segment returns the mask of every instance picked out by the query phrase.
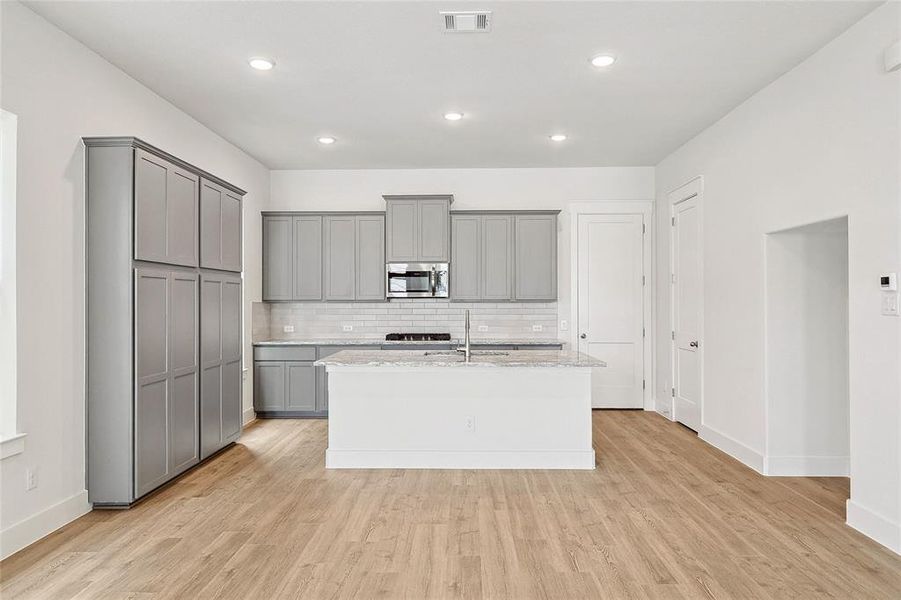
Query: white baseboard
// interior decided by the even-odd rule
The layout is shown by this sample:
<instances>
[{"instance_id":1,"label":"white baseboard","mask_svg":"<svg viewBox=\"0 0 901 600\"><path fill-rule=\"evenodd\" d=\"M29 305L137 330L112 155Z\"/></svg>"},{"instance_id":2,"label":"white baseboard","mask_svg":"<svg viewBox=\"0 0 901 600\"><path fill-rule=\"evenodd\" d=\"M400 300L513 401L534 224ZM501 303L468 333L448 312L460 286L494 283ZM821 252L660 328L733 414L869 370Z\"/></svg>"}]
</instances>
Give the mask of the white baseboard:
<instances>
[{"instance_id":1,"label":"white baseboard","mask_svg":"<svg viewBox=\"0 0 901 600\"><path fill-rule=\"evenodd\" d=\"M245 426L256 419L256 414L253 408L248 408L243 411L243 425Z\"/></svg>"},{"instance_id":2,"label":"white baseboard","mask_svg":"<svg viewBox=\"0 0 901 600\"><path fill-rule=\"evenodd\" d=\"M698 433L698 437L741 462L759 473L763 474L764 464L764 458L762 454L756 451L740 442L705 425L702 425Z\"/></svg>"},{"instance_id":3,"label":"white baseboard","mask_svg":"<svg viewBox=\"0 0 901 600\"><path fill-rule=\"evenodd\" d=\"M88 500L88 493L86 489L76 494L11 526L4 530L0 531L0 560L4 559L55 531L65 525L91 511L92 507Z\"/></svg>"},{"instance_id":4,"label":"white baseboard","mask_svg":"<svg viewBox=\"0 0 901 600\"><path fill-rule=\"evenodd\" d=\"M330 450L326 450L326 467L333 469L534 469L576 469L583 470L595 468L595 454L593 450L553 451L377 451Z\"/></svg>"},{"instance_id":5,"label":"white baseboard","mask_svg":"<svg viewBox=\"0 0 901 600\"><path fill-rule=\"evenodd\" d=\"M850 473L850 459L846 456L766 456L764 463L764 475L773 476L818 477L848 477Z\"/></svg>"},{"instance_id":6,"label":"white baseboard","mask_svg":"<svg viewBox=\"0 0 901 600\"><path fill-rule=\"evenodd\" d=\"M852 500L848 500L846 506L846 521L847 525L901 555L901 526L887 518L860 505Z\"/></svg>"}]
</instances>

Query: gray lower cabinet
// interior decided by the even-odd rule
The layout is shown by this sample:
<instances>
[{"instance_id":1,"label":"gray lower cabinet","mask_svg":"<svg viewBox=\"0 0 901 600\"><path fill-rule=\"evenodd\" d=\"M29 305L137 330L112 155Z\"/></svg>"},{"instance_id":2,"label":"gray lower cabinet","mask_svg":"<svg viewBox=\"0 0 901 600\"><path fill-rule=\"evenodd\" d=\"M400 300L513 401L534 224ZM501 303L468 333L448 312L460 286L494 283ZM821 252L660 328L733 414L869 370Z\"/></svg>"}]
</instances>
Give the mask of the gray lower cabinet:
<instances>
[{"instance_id":1,"label":"gray lower cabinet","mask_svg":"<svg viewBox=\"0 0 901 600\"><path fill-rule=\"evenodd\" d=\"M285 361L254 361L254 407L256 412L285 411L286 388L285 371Z\"/></svg>"},{"instance_id":2,"label":"gray lower cabinet","mask_svg":"<svg viewBox=\"0 0 901 600\"><path fill-rule=\"evenodd\" d=\"M240 268L240 204L244 191L134 137L85 137L86 367L86 453L88 498L95 508L128 506L199 462L209 452L213 428L200 422L216 405L219 442L236 439L241 430L241 304L240 275L226 271ZM218 203L205 193L204 224L200 223L200 182L217 191ZM200 272L201 253L204 265L214 270ZM213 286L217 289L216 301L210 301ZM213 339L204 338L201 351L201 335L215 334Z\"/></svg>"},{"instance_id":3,"label":"gray lower cabinet","mask_svg":"<svg viewBox=\"0 0 901 600\"><path fill-rule=\"evenodd\" d=\"M197 266L198 206L199 176L153 153L138 148L134 152L134 259L176 265Z\"/></svg>"},{"instance_id":4,"label":"gray lower cabinet","mask_svg":"<svg viewBox=\"0 0 901 600\"><path fill-rule=\"evenodd\" d=\"M135 454L135 493L138 498L199 461L199 443L198 364L197 357L198 321L197 276L194 272L166 271L139 267L135 272L135 345L136 367Z\"/></svg>"},{"instance_id":5,"label":"gray lower cabinet","mask_svg":"<svg viewBox=\"0 0 901 600\"><path fill-rule=\"evenodd\" d=\"M240 435L242 422L242 376L241 317L242 283L239 276L222 274L205 273L201 277L200 290L201 312L201 347L200 459L208 457L233 441Z\"/></svg>"},{"instance_id":6,"label":"gray lower cabinet","mask_svg":"<svg viewBox=\"0 0 901 600\"><path fill-rule=\"evenodd\" d=\"M242 254L241 250L242 234L242 197L223 186L206 179L201 179L200 186L200 266L204 268L240 272L242 267Z\"/></svg>"}]
</instances>

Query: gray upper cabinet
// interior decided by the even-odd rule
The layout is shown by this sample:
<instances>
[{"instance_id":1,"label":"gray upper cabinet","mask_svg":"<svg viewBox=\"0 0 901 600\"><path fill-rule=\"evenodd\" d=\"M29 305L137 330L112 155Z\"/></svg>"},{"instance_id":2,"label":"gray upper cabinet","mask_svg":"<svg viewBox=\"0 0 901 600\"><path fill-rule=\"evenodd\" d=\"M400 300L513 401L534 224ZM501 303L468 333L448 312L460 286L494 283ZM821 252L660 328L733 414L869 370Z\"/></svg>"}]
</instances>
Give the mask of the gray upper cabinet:
<instances>
[{"instance_id":1,"label":"gray upper cabinet","mask_svg":"<svg viewBox=\"0 0 901 600\"><path fill-rule=\"evenodd\" d=\"M513 217L509 215L484 215L482 219L480 284L481 298L485 300L507 300L512 297L513 289Z\"/></svg>"},{"instance_id":2,"label":"gray upper cabinet","mask_svg":"<svg viewBox=\"0 0 901 600\"><path fill-rule=\"evenodd\" d=\"M386 203L386 262L448 262L450 254L449 247L449 207L454 197L448 195L438 196L384 196Z\"/></svg>"},{"instance_id":3,"label":"gray upper cabinet","mask_svg":"<svg viewBox=\"0 0 901 600\"><path fill-rule=\"evenodd\" d=\"M322 300L322 251L323 247L322 230L322 216L295 216L293 222L293 300Z\"/></svg>"},{"instance_id":4,"label":"gray upper cabinet","mask_svg":"<svg viewBox=\"0 0 901 600\"><path fill-rule=\"evenodd\" d=\"M324 238L324 283L325 291L324 296L326 300L354 300L356 296L356 218L351 215L328 215L323 218Z\"/></svg>"},{"instance_id":5,"label":"gray upper cabinet","mask_svg":"<svg viewBox=\"0 0 901 600\"><path fill-rule=\"evenodd\" d=\"M515 216L515 258L514 299L519 300L555 300L557 296L557 245L556 214L523 214Z\"/></svg>"},{"instance_id":6,"label":"gray upper cabinet","mask_svg":"<svg viewBox=\"0 0 901 600\"><path fill-rule=\"evenodd\" d=\"M263 232L262 239L263 246L262 257L263 269L262 300L293 300L293 219L289 216L263 216L262 221Z\"/></svg>"},{"instance_id":7,"label":"gray upper cabinet","mask_svg":"<svg viewBox=\"0 0 901 600\"><path fill-rule=\"evenodd\" d=\"M242 283L239 275L209 274L201 275L200 291L201 313L201 379L200 430L201 458L205 458L236 439L241 430L242 414L242 382L241 313Z\"/></svg>"},{"instance_id":8,"label":"gray upper cabinet","mask_svg":"<svg viewBox=\"0 0 901 600\"><path fill-rule=\"evenodd\" d=\"M136 149L134 171L134 228L135 232L134 259L184 266L198 266L197 251L199 176L156 155L141 149Z\"/></svg>"},{"instance_id":9,"label":"gray upper cabinet","mask_svg":"<svg viewBox=\"0 0 901 600\"><path fill-rule=\"evenodd\" d=\"M242 197L222 186L206 179L201 179L200 186L200 267L238 272L242 269L241 252L242 228Z\"/></svg>"},{"instance_id":10,"label":"gray upper cabinet","mask_svg":"<svg viewBox=\"0 0 901 600\"><path fill-rule=\"evenodd\" d=\"M380 215L356 216L356 300L366 300L381 301L385 300L385 217Z\"/></svg>"},{"instance_id":11,"label":"gray upper cabinet","mask_svg":"<svg viewBox=\"0 0 901 600\"><path fill-rule=\"evenodd\" d=\"M455 300L481 300L480 282L481 268L480 252L482 223L483 216L474 214L458 215L451 216L452 226L452 256L450 264L450 295Z\"/></svg>"}]
</instances>

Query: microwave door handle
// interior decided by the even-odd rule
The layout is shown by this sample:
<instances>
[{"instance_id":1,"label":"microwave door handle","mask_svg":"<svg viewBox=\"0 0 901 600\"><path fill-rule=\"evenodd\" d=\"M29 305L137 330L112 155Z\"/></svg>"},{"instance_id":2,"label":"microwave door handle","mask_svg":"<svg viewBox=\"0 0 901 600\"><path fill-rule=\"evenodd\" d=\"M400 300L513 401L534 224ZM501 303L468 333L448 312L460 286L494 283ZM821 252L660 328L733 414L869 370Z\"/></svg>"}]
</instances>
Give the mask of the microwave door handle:
<instances>
[{"instance_id":1,"label":"microwave door handle","mask_svg":"<svg viewBox=\"0 0 901 600\"><path fill-rule=\"evenodd\" d=\"M436 294L436 281L437 277L435 267L431 268L429 282L430 280L430 296L434 297Z\"/></svg>"}]
</instances>

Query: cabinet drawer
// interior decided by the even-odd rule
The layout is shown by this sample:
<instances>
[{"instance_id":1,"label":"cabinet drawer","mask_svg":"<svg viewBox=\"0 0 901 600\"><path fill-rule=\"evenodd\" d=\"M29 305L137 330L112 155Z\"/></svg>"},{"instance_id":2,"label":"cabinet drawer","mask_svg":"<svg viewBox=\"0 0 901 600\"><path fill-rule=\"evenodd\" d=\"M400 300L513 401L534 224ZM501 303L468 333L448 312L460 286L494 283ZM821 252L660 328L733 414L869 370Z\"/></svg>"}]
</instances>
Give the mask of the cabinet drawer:
<instances>
[{"instance_id":1,"label":"cabinet drawer","mask_svg":"<svg viewBox=\"0 0 901 600\"><path fill-rule=\"evenodd\" d=\"M312 346L289 346L285 347L267 346L254 347L254 360L259 361L312 361L316 359L316 347Z\"/></svg>"},{"instance_id":2,"label":"cabinet drawer","mask_svg":"<svg viewBox=\"0 0 901 600\"><path fill-rule=\"evenodd\" d=\"M344 350L381 350L381 345L348 345L346 346L318 346L318 360Z\"/></svg>"}]
</instances>

